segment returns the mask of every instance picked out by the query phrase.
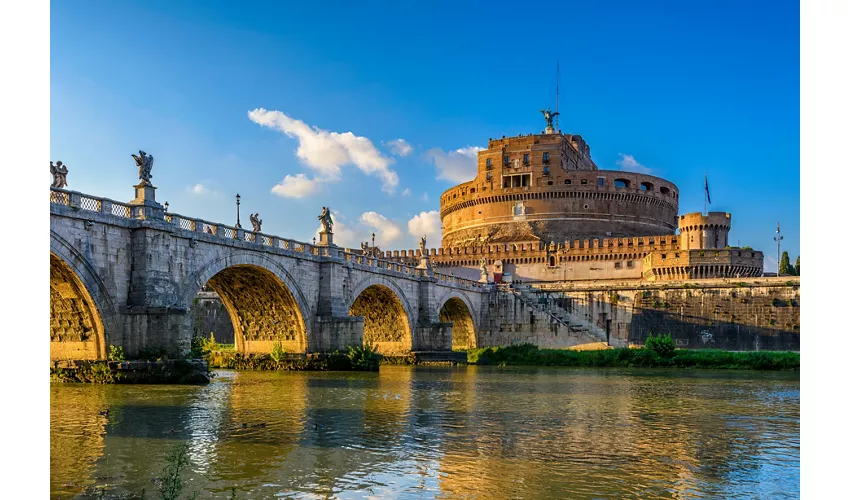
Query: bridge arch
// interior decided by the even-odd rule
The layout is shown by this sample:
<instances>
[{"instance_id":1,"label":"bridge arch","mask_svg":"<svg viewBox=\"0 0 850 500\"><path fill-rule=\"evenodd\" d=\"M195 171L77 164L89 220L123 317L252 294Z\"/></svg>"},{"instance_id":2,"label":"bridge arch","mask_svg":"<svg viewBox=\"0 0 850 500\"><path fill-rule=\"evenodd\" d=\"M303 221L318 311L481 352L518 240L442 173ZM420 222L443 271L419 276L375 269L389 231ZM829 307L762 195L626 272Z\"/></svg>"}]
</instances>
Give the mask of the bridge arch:
<instances>
[{"instance_id":1,"label":"bridge arch","mask_svg":"<svg viewBox=\"0 0 850 500\"><path fill-rule=\"evenodd\" d=\"M371 276L358 283L352 288L347 301L349 316L360 316L364 318L363 335L364 344L371 344L382 354L403 353L408 352L412 349L413 316L409 302L401 289L393 280Z\"/></svg>"},{"instance_id":2,"label":"bridge arch","mask_svg":"<svg viewBox=\"0 0 850 500\"><path fill-rule=\"evenodd\" d=\"M51 341L50 356L51 360L68 359L80 360L89 359L106 359L107 343L121 344L118 338L114 338L120 331L117 327L117 314L107 290L95 269L83 255L63 238L51 230L50 235L50 296L51 324L50 333Z\"/></svg>"},{"instance_id":3,"label":"bridge arch","mask_svg":"<svg viewBox=\"0 0 850 500\"><path fill-rule=\"evenodd\" d=\"M451 345L453 349L464 349L477 347L478 317L477 312L468 296L460 290L450 290L437 301L438 307L438 321L444 323L449 322L453 323Z\"/></svg>"},{"instance_id":4,"label":"bridge arch","mask_svg":"<svg viewBox=\"0 0 850 500\"><path fill-rule=\"evenodd\" d=\"M243 353L269 353L276 342L280 342L282 347L289 352L305 352L308 347L309 326L306 319L312 317L308 303L298 285L286 269L276 261L262 254L247 252L237 252L216 259L202 266L186 283L181 294L182 302L188 310L193 306L195 296L206 285L218 294L231 319L237 351Z\"/></svg>"}]
</instances>

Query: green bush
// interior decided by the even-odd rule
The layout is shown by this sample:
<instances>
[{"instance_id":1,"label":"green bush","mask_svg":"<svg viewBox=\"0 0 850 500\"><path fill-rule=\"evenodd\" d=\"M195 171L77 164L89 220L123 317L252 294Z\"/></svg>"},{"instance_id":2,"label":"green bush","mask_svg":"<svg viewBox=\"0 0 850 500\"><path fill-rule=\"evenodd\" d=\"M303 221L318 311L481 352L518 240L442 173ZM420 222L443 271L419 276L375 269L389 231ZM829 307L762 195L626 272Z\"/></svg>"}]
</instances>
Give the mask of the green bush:
<instances>
[{"instance_id":1,"label":"green bush","mask_svg":"<svg viewBox=\"0 0 850 500\"><path fill-rule=\"evenodd\" d=\"M272 349L270 355L272 360L273 360L277 363L281 362L286 356L286 350L282 346L282 342L278 340L273 343Z\"/></svg>"},{"instance_id":2,"label":"green bush","mask_svg":"<svg viewBox=\"0 0 850 500\"><path fill-rule=\"evenodd\" d=\"M347 356L350 362L351 369L365 371L378 371L379 367L380 359L376 349L372 345L367 343L365 346L350 346Z\"/></svg>"},{"instance_id":3,"label":"green bush","mask_svg":"<svg viewBox=\"0 0 850 500\"><path fill-rule=\"evenodd\" d=\"M663 358L669 358L675 350L675 342L670 334L662 335L653 335L651 332L644 344L644 347L649 350L653 351Z\"/></svg>"},{"instance_id":4,"label":"green bush","mask_svg":"<svg viewBox=\"0 0 850 500\"><path fill-rule=\"evenodd\" d=\"M108 357L109 361L125 361L125 355L123 347L117 347L113 345L110 345L110 351Z\"/></svg>"}]
</instances>

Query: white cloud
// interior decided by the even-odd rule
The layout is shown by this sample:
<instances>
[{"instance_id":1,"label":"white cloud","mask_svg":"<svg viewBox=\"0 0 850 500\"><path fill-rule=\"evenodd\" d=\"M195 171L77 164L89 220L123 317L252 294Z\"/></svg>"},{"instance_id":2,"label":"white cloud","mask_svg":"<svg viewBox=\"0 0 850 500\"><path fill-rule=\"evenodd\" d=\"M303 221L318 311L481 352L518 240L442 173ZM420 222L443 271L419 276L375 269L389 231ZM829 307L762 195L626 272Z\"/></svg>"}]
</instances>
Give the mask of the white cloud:
<instances>
[{"instance_id":1,"label":"white cloud","mask_svg":"<svg viewBox=\"0 0 850 500\"><path fill-rule=\"evenodd\" d=\"M402 235L402 230L393 222L377 212L372 211L361 214L360 222L376 231L376 245L387 247Z\"/></svg>"},{"instance_id":2,"label":"white cloud","mask_svg":"<svg viewBox=\"0 0 850 500\"><path fill-rule=\"evenodd\" d=\"M357 136L350 132L340 133L327 131L292 118L280 111L269 111L261 108L248 112L249 119L257 124L277 130L300 141L296 154L303 163L315 170L322 181L339 181L342 177L341 168L350 163L368 175L376 175L382 179L383 190L390 192L398 185L398 174L389 168L394 160L381 154L368 138Z\"/></svg>"},{"instance_id":3,"label":"white cloud","mask_svg":"<svg viewBox=\"0 0 850 500\"><path fill-rule=\"evenodd\" d=\"M441 222L438 210L434 210L427 212L422 212L408 221L408 230L409 234L417 239L417 240L425 234L427 242L429 248L439 248L441 245Z\"/></svg>"},{"instance_id":4,"label":"white cloud","mask_svg":"<svg viewBox=\"0 0 850 500\"><path fill-rule=\"evenodd\" d=\"M644 173L646 174L651 173L651 169L638 162L634 157L635 156L619 153L620 159L616 163L620 166L621 170L629 171L637 173Z\"/></svg>"},{"instance_id":5,"label":"white cloud","mask_svg":"<svg viewBox=\"0 0 850 500\"><path fill-rule=\"evenodd\" d=\"M294 198L302 198L318 192L320 179L309 179L304 173L300 173L294 176L290 175L286 175L284 179L279 183L272 187L271 192L280 196Z\"/></svg>"},{"instance_id":6,"label":"white cloud","mask_svg":"<svg viewBox=\"0 0 850 500\"><path fill-rule=\"evenodd\" d=\"M403 139L399 138L385 143L390 147L393 154L399 156L404 157L409 155L413 151L413 147Z\"/></svg>"},{"instance_id":7,"label":"white cloud","mask_svg":"<svg viewBox=\"0 0 850 500\"><path fill-rule=\"evenodd\" d=\"M406 188L402 191L401 195L404 196L411 196L412 192L410 188Z\"/></svg>"},{"instance_id":8,"label":"white cloud","mask_svg":"<svg viewBox=\"0 0 850 500\"><path fill-rule=\"evenodd\" d=\"M187 188L189 192L195 195L202 196L210 196L215 195L218 193L212 190L200 183L199 183Z\"/></svg>"},{"instance_id":9,"label":"white cloud","mask_svg":"<svg viewBox=\"0 0 850 500\"><path fill-rule=\"evenodd\" d=\"M447 153L438 148L434 148L428 151L428 156L433 160L438 172L437 179L445 179L456 183L469 181L474 178L477 172L477 153L485 148L470 146L469 147L458 149Z\"/></svg>"}]
</instances>

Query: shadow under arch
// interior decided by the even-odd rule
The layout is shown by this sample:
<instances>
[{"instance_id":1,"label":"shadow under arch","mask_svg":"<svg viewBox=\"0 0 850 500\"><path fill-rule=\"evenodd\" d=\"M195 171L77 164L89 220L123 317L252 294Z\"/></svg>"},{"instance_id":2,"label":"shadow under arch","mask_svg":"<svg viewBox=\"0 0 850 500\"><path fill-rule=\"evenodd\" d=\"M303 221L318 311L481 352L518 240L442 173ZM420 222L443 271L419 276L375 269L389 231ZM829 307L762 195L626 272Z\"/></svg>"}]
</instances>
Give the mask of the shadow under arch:
<instances>
[{"instance_id":1,"label":"shadow under arch","mask_svg":"<svg viewBox=\"0 0 850 500\"><path fill-rule=\"evenodd\" d=\"M236 350L241 353L269 353L275 343L279 341L284 349L290 352L306 352L308 345L308 323L304 320L310 316L306 301L298 286L286 270L276 262L264 256L245 253L237 253L218 259L206 265L189 280L182 293L182 299L188 310L194 306L194 298L204 285L216 292L227 311L233 326Z\"/></svg>"},{"instance_id":2,"label":"shadow under arch","mask_svg":"<svg viewBox=\"0 0 850 500\"><path fill-rule=\"evenodd\" d=\"M111 297L96 270L83 254L52 229L50 235L51 303L51 360L60 359L106 359L107 344L122 345L120 323Z\"/></svg>"},{"instance_id":3,"label":"shadow under arch","mask_svg":"<svg viewBox=\"0 0 850 500\"><path fill-rule=\"evenodd\" d=\"M465 296L459 293L453 292L446 295L437 315L440 323L453 323L451 338L451 345L452 349L465 349L477 347L477 331L475 318L471 304Z\"/></svg>"},{"instance_id":4,"label":"shadow under arch","mask_svg":"<svg viewBox=\"0 0 850 500\"><path fill-rule=\"evenodd\" d=\"M354 298L349 307L349 316L359 316L364 318L363 333L364 344L371 344L382 354L397 354L410 352L413 346L412 337L411 316L409 312L409 306L406 302L402 293L397 287L389 281L368 279L354 288L352 294Z\"/></svg>"},{"instance_id":5,"label":"shadow under arch","mask_svg":"<svg viewBox=\"0 0 850 500\"><path fill-rule=\"evenodd\" d=\"M106 357L104 324L96 303L83 282L69 265L51 251L50 259L50 361L65 359L70 360L87 360L102 359Z\"/></svg>"}]
</instances>

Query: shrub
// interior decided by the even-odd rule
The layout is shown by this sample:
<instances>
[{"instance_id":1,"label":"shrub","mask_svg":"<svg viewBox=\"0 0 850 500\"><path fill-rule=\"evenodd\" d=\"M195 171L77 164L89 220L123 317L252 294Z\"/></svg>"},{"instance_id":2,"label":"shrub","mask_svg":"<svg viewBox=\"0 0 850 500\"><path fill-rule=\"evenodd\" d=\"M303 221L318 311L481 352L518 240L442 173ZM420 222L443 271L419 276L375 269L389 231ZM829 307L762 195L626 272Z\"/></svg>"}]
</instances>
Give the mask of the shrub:
<instances>
[{"instance_id":1,"label":"shrub","mask_svg":"<svg viewBox=\"0 0 850 500\"><path fill-rule=\"evenodd\" d=\"M774 297L771 302L772 306L777 307L779 307L781 304L781 300L775 297Z\"/></svg>"},{"instance_id":2,"label":"shrub","mask_svg":"<svg viewBox=\"0 0 850 500\"><path fill-rule=\"evenodd\" d=\"M377 351L372 345L367 343L365 346L350 346L347 357L350 361L351 369L355 370L370 371L377 371L379 366L380 357L377 353Z\"/></svg>"},{"instance_id":3,"label":"shrub","mask_svg":"<svg viewBox=\"0 0 850 500\"><path fill-rule=\"evenodd\" d=\"M122 346L117 347L113 345L110 345L110 350L108 358L111 361L125 361L125 354Z\"/></svg>"},{"instance_id":4,"label":"shrub","mask_svg":"<svg viewBox=\"0 0 850 500\"><path fill-rule=\"evenodd\" d=\"M273 343L273 346L270 355L272 360L273 360L277 363L281 362L286 356L286 352L282 345L281 341L278 340Z\"/></svg>"},{"instance_id":5,"label":"shrub","mask_svg":"<svg viewBox=\"0 0 850 500\"><path fill-rule=\"evenodd\" d=\"M188 443L182 443L174 448L166 457L166 465L163 470L159 488L162 500L177 500L184 487L181 475L182 471L189 465ZM188 498L196 498L199 494L196 492Z\"/></svg>"},{"instance_id":6,"label":"shrub","mask_svg":"<svg viewBox=\"0 0 850 500\"><path fill-rule=\"evenodd\" d=\"M651 332L644 345L646 349L653 351L660 356L666 358L671 356L675 350L675 342L670 334L662 335L653 335Z\"/></svg>"}]
</instances>

